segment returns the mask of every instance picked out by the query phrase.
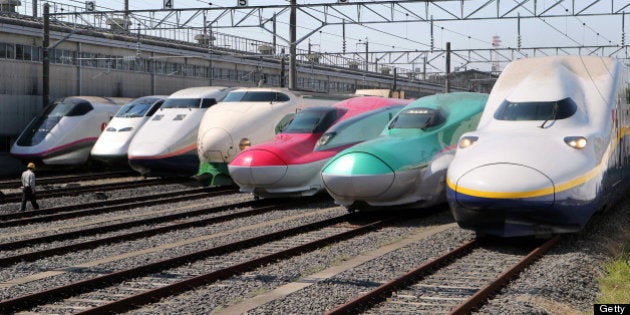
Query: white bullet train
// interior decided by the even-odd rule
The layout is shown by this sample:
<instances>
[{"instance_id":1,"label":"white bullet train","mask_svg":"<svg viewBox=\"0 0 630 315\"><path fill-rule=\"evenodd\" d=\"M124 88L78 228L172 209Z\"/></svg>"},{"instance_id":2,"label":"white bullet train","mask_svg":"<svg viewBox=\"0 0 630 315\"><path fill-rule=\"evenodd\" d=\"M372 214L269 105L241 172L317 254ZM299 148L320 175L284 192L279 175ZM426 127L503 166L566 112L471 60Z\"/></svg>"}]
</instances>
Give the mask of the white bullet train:
<instances>
[{"instance_id":1,"label":"white bullet train","mask_svg":"<svg viewBox=\"0 0 630 315\"><path fill-rule=\"evenodd\" d=\"M329 106L351 96L335 97L328 95L315 95L304 92L289 90L285 88L260 87L258 88L242 88L231 91L223 101L209 109L205 114L199 128L197 141L198 157L201 163L199 166L198 179L203 182L212 185L225 185L232 184L228 169L228 163L232 161L238 153L252 145L271 140L277 132L277 127L288 122L288 118L299 109L312 106Z\"/></svg>"},{"instance_id":2,"label":"white bullet train","mask_svg":"<svg viewBox=\"0 0 630 315\"><path fill-rule=\"evenodd\" d=\"M630 125L630 74L621 62L607 57L587 56L566 56L533 58L514 61L506 67L493 88L476 131L464 134L460 139L456 155L447 172L447 198L456 221L463 228L474 230L479 234L508 237L519 236L548 236L553 234L577 232L584 228L594 213L611 205L626 192L630 178L629 160L630 140L627 135Z\"/></svg>"},{"instance_id":3,"label":"white bullet train","mask_svg":"<svg viewBox=\"0 0 630 315\"><path fill-rule=\"evenodd\" d=\"M181 176L188 177L196 174L199 164L199 159L197 155L197 134L200 122L206 110L221 101L232 88L213 86L182 89L170 95L153 115L140 129L129 144L128 155L128 162L131 168L145 176Z\"/></svg>"},{"instance_id":4,"label":"white bullet train","mask_svg":"<svg viewBox=\"0 0 630 315\"><path fill-rule=\"evenodd\" d=\"M10 150L11 155L23 161L31 161L38 164L76 166L84 164L88 161L92 147L107 124L124 103L128 102L130 98L112 98L89 96L73 96L60 99L48 106L35 118L29 124L22 132Z\"/></svg>"},{"instance_id":5,"label":"white bullet train","mask_svg":"<svg viewBox=\"0 0 630 315\"><path fill-rule=\"evenodd\" d=\"M159 108L168 96L155 95L137 98L122 106L115 116L107 125L105 129L101 134L91 150L91 155L93 159L109 163L127 162L127 154L130 143L134 136L142 126Z\"/></svg>"}]
</instances>

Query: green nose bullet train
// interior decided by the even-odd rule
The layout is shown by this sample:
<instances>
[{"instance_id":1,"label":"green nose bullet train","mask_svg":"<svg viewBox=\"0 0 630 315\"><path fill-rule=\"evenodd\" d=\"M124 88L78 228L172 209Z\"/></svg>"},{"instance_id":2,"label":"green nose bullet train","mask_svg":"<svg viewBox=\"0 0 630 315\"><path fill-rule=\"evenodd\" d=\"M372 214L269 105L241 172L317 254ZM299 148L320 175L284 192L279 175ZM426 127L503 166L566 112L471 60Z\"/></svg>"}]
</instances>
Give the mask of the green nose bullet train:
<instances>
[{"instance_id":1,"label":"green nose bullet train","mask_svg":"<svg viewBox=\"0 0 630 315\"><path fill-rule=\"evenodd\" d=\"M391 121L379 137L342 151L332 158L322 169L321 175L325 188L338 204L344 205L351 213L369 207L392 206L427 207L440 203L446 202L445 189L445 177L447 169L454 156L458 141L461 135L476 128L488 97L485 93L457 92L426 96L411 103L402 109Z\"/></svg>"}]
</instances>

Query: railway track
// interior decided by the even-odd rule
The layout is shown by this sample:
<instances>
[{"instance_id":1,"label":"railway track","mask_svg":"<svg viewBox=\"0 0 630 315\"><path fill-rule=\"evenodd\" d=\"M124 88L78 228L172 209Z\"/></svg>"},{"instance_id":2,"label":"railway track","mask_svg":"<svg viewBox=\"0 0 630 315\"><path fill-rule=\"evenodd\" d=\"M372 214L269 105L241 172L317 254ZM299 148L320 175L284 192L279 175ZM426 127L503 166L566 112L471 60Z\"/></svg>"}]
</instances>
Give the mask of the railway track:
<instances>
[{"instance_id":1,"label":"railway track","mask_svg":"<svg viewBox=\"0 0 630 315\"><path fill-rule=\"evenodd\" d=\"M215 188L206 188L188 189L126 198L122 198L79 204L56 207L39 210L13 213L0 215L0 228L11 226L15 226L73 218L130 209L135 207L150 206L152 205L204 198L238 192L234 187L217 187Z\"/></svg>"},{"instance_id":2,"label":"railway track","mask_svg":"<svg viewBox=\"0 0 630 315\"><path fill-rule=\"evenodd\" d=\"M558 242L559 235L541 244L530 246L512 246L480 244L479 240L470 241L453 250L419 266L415 269L372 290L326 313L330 315L365 313L370 314L433 313L466 314L482 305L489 297L541 256Z\"/></svg>"},{"instance_id":3,"label":"railway track","mask_svg":"<svg viewBox=\"0 0 630 315\"><path fill-rule=\"evenodd\" d=\"M49 190L43 189L38 189L37 194L38 200L42 199L62 196L77 195L90 192L98 192L125 189L129 189L141 187L177 183L183 182L183 179L162 179L157 178L153 179L144 179L131 181L89 185L83 186L79 185L61 188L57 188ZM11 193L0 196L0 203L20 202L22 197L22 192Z\"/></svg>"},{"instance_id":4,"label":"railway track","mask_svg":"<svg viewBox=\"0 0 630 315\"><path fill-rule=\"evenodd\" d=\"M84 181L112 178L117 178L133 176L138 176L137 173L130 170L121 170L117 171L97 172L74 174L47 176L38 176L37 183L42 186L66 183L74 183ZM0 179L0 189L17 189L21 185L19 176L11 178L4 178Z\"/></svg>"},{"instance_id":5,"label":"railway track","mask_svg":"<svg viewBox=\"0 0 630 315\"><path fill-rule=\"evenodd\" d=\"M359 226L347 222L353 215L346 214L337 217L320 220L315 222L233 242L199 251L114 272L35 293L29 294L0 302L0 312L4 313L30 309L37 313L68 313L101 314L105 312L118 312L134 308L160 298L228 277L276 260L289 257L374 230L401 218L385 220L377 218Z\"/></svg>"},{"instance_id":6,"label":"railway track","mask_svg":"<svg viewBox=\"0 0 630 315\"><path fill-rule=\"evenodd\" d=\"M182 213L171 214L121 223L108 225L68 232L4 243L0 243L0 250L4 253L0 260L0 266L4 267L18 262L31 261L74 251L95 248L101 246L148 237L171 231L208 225L244 217L251 216L278 209L281 206L253 201L239 203L181 212ZM26 248L31 248L41 244L48 244L69 239L78 239L75 243L59 246L47 246L43 249L11 255L11 251ZM89 236L99 235L109 232L145 226L146 225L159 225L138 231L125 233L107 237L101 237L88 241L84 241L80 239ZM235 208L246 208L251 207L252 209L200 219L193 219L199 216L218 213ZM282 205L284 208L290 204Z\"/></svg>"}]
</instances>

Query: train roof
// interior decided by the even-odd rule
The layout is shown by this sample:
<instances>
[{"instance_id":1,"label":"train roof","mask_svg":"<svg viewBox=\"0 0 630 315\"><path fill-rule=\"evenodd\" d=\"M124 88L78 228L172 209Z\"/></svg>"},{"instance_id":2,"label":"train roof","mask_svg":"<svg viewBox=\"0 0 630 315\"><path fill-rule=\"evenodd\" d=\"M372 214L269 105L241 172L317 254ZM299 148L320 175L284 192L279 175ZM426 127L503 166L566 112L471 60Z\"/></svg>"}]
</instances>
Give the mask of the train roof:
<instances>
[{"instance_id":1,"label":"train roof","mask_svg":"<svg viewBox=\"0 0 630 315\"><path fill-rule=\"evenodd\" d=\"M570 97L577 104L579 111L578 115L584 120L592 120L597 121L605 117L602 109L607 108L614 101L621 67L620 62L608 57L590 56L548 56L523 59L511 62L504 70L491 91L485 110L480 122L480 126L492 121L494 113L504 100L512 102L557 101Z\"/></svg>"},{"instance_id":2,"label":"train roof","mask_svg":"<svg viewBox=\"0 0 630 315\"><path fill-rule=\"evenodd\" d=\"M61 99L59 100L72 99L80 99L88 102L94 104L99 104L118 105L122 105L132 100L131 98L113 97L88 96L69 96Z\"/></svg>"},{"instance_id":3,"label":"train roof","mask_svg":"<svg viewBox=\"0 0 630 315\"><path fill-rule=\"evenodd\" d=\"M230 88L221 86L202 86L198 87L194 87L182 89L175 92L170 95L169 98L201 98L215 95L215 94L224 92Z\"/></svg>"},{"instance_id":4,"label":"train roof","mask_svg":"<svg viewBox=\"0 0 630 315\"><path fill-rule=\"evenodd\" d=\"M333 94L321 92L308 91L302 90L295 90L287 88L279 87L242 87L234 90L234 92L253 91L268 92L272 91L284 93L293 96L300 98L326 99L337 100L344 100L357 95L337 94Z\"/></svg>"}]
</instances>

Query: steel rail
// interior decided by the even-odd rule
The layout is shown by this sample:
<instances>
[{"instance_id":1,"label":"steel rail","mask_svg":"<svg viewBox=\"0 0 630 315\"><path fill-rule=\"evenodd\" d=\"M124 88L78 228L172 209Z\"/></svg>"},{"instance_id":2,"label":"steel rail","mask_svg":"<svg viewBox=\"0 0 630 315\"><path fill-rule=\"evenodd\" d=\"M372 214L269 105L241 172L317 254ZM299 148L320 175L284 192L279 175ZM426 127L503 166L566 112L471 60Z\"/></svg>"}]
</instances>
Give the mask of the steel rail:
<instances>
[{"instance_id":1,"label":"steel rail","mask_svg":"<svg viewBox=\"0 0 630 315\"><path fill-rule=\"evenodd\" d=\"M0 250L10 250L17 249L38 244L46 243L54 241L60 241L73 238L99 234L149 224L156 224L176 220L188 218L192 216L208 214L224 210L217 210L217 208L206 208L155 217L102 226L44 236L4 243L0 243ZM231 207L243 205L250 205L254 200L237 204L227 205L225 207ZM223 209L221 206L219 209Z\"/></svg>"},{"instance_id":2,"label":"steel rail","mask_svg":"<svg viewBox=\"0 0 630 315\"><path fill-rule=\"evenodd\" d=\"M446 253L441 256L422 265L415 269L408 272L403 275L372 290L367 293L344 304L326 313L330 315L351 314L355 314L359 311L386 299L396 290L405 286L416 280L422 275L427 273L434 269L447 264L455 258L468 252L478 245L477 240L472 240Z\"/></svg>"},{"instance_id":3,"label":"steel rail","mask_svg":"<svg viewBox=\"0 0 630 315\"><path fill-rule=\"evenodd\" d=\"M257 258L225 268L168 285L137 294L133 296L116 301L77 313L84 315L91 314L116 313L128 311L158 300L165 297L172 296L187 291L191 289L234 276L238 274L252 270L260 266L280 260L299 255L304 252L313 250L372 231L391 223L399 218L376 221L356 228L291 248Z\"/></svg>"},{"instance_id":4,"label":"steel rail","mask_svg":"<svg viewBox=\"0 0 630 315\"><path fill-rule=\"evenodd\" d=\"M19 262L39 260L51 256L64 254L74 251L94 248L105 245L147 237L155 236L159 234L183 229L203 226L240 218L256 215L272 211L280 207L277 205L260 205L260 202L251 201L236 204L226 205L205 209L207 212L218 212L227 210L236 207L245 207L259 204L259 206L251 210L224 215L216 217L190 221L156 228L109 237L47 249L0 258L0 267L5 267ZM283 207L290 205L282 205Z\"/></svg>"},{"instance_id":5,"label":"steel rail","mask_svg":"<svg viewBox=\"0 0 630 315\"><path fill-rule=\"evenodd\" d=\"M0 228L57 220L79 217L123 210L127 210L133 207L149 206L151 205L197 199L237 192L233 187L228 188L223 187L219 188L205 188L190 190L183 190L166 193L148 195L137 197L123 198L107 201L103 201L50 208L43 210L39 210L0 215Z\"/></svg>"},{"instance_id":6,"label":"steel rail","mask_svg":"<svg viewBox=\"0 0 630 315\"><path fill-rule=\"evenodd\" d=\"M102 179L109 178L118 178L128 176L139 176L137 173L130 170L122 170L118 171L99 172L89 173L84 173L67 175L51 176L37 176L37 184L42 186L44 185L64 183ZM4 189L9 188L16 188L20 187L20 177L15 177L10 179L0 179L0 188Z\"/></svg>"},{"instance_id":7,"label":"steel rail","mask_svg":"<svg viewBox=\"0 0 630 315\"><path fill-rule=\"evenodd\" d=\"M51 190L37 190L37 199L62 196L67 195L75 195L81 193L97 191L104 191L128 188L134 188L142 186L150 186L170 183L171 184L179 181L174 180L153 179L144 179L135 181L112 183L93 185L74 187L69 187ZM10 194L6 194L0 201L0 203L18 202L21 201L22 193L12 193Z\"/></svg>"},{"instance_id":8,"label":"steel rail","mask_svg":"<svg viewBox=\"0 0 630 315\"><path fill-rule=\"evenodd\" d=\"M485 302L498 290L510 282L513 278L543 255L559 241L560 236L556 235L531 251L530 253L517 263L501 274L496 280L479 290L463 303L453 308L449 314L455 314L460 315L467 314L474 309L480 307Z\"/></svg>"},{"instance_id":9,"label":"steel rail","mask_svg":"<svg viewBox=\"0 0 630 315\"><path fill-rule=\"evenodd\" d=\"M472 250L479 245L479 240L473 240L437 258L422 265L417 268L362 295L326 313L327 315L354 314L380 302L391 296L393 292L407 286L421 278L424 274L428 274L437 269L448 264L458 257ZM496 280L485 286L480 289L463 303L453 308L450 314L467 314L472 310L478 307L486 301L493 293L506 284L516 275L541 256L558 241L559 236L556 236L533 250L526 256L517 263L499 275Z\"/></svg>"},{"instance_id":10,"label":"steel rail","mask_svg":"<svg viewBox=\"0 0 630 315\"><path fill-rule=\"evenodd\" d=\"M180 256L171 258L141 266L108 274L35 293L13 298L5 301L0 301L0 313L10 313L28 309L43 303L61 300L75 295L106 287L116 283L183 265L198 260L213 256L222 255L257 246L291 236L344 222L353 215L347 214L342 216L328 219L251 238ZM254 263L236 265L232 271L228 272L224 270L217 271L205 276L209 278L218 279L224 278L234 274L235 270L242 270L254 268L264 262L272 261L291 254L291 251L283 250L282 252L256 259ZM140 295L131 298L139 299L131 305L124 301L118 303L114 302L108 307L117 309L135 307L141 304L139 301L148 299L152 301L161 294L174 294L173 288L177 288L175 285L164 291L157 291L150 296ZM306 245L299 246L300 252L316 246L324 246L324 243L313 242ZM204 277L194 277L189 283L207 283ZM361 229L365 231L377 228L370 225ZM326 239L330 242L334 240L339 241L339 236ZM93 311L98 314L103 314L103 308ZM180 288L189 286L180 284ZM293 253L298 252L294 248Z\"/></svg>"}]
</instances>

